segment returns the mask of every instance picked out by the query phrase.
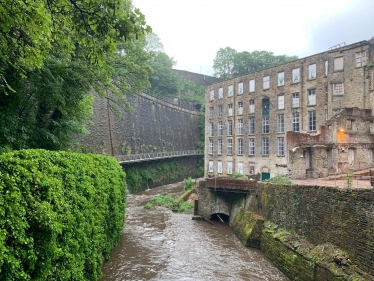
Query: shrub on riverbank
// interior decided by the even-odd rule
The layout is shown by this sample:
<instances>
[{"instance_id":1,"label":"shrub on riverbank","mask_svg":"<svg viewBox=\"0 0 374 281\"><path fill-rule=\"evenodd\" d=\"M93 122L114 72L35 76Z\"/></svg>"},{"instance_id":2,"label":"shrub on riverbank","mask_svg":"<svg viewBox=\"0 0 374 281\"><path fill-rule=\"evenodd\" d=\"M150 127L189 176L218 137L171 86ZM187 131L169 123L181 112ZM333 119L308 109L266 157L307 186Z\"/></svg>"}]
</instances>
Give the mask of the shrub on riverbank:
<instances>
[{"instance_id":1,"label":"shrub on riverbank","mask_svg":"<svg viewBox=\"0 0 374 281\"><path fill-rule=\"evenodd\" d=\"M124 224L125 204L126 200L125 175L115 159L99 155L88 155L66 152L54 152L43 150L23 150L4 154L0 156L0 280L97 280L101 277L102 255L108 258L110 252L118 242Z\"/></svg>"},{"instance_id":2,"label":"shrub on riverbank","mask_svg":"<svg viewBox=\"0 0 374 281\"><path fill-rule=\"evenodd\" d=\"M163 195L158 195L153 197L152 199L152 203L148 202L145 206L145 208L150 209L152 208L147 208L146 206L150 204L153 206L154 203L154 205L163 206L171 209L176 210L179 212L185 212L191 209L193 209L194 205L185 200L181 199L181 196L175 198L170 194L161 194Z\"/></svg>"}]
</instances>

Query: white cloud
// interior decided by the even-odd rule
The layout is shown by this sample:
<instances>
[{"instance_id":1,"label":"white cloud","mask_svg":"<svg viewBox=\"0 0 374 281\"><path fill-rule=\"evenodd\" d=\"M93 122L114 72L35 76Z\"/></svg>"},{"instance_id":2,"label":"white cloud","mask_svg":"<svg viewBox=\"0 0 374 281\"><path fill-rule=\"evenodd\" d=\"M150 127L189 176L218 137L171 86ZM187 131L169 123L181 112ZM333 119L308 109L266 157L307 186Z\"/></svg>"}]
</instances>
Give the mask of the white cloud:
<instances>
[{"instance_id":1,"label":"white cloud","mask_svg":"<svg viewBox=\"0 0 374 281\"><path fill-rule=\"evenodd\" d=\"M260 1L224 0L191 0L187 1L165 0L133 0L134 6L139 8L146 18L148 23L159 36L165 48L165 52L177 61L176 68L204 74L212 75L213 60L219 48L230 46L238 51L266 50L271 51L278 55L284 54L302 57L324 51L333 45L344 41L348 44L367 39L374 35L371 29L373 25L374 1L370 0L323 0L305 1L287 0L283 1L275 0Z\"/></svg>"}]
</instances>

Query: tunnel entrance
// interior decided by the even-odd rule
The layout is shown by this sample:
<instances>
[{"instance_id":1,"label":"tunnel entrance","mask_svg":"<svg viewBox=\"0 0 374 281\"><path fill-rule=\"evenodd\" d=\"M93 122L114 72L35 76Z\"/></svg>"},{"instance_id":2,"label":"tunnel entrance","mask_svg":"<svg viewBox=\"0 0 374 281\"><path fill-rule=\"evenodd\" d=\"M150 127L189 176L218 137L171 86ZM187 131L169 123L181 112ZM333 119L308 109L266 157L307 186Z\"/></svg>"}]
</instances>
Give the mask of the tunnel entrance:
<instances>
[{"instance_id":1,"label":"tunnel entrance","mask_svg":"<svg viewBox=\"0 0 374 281\"><path fill-rule=\"evenodd\" d=\"M209 219L212 221L218 221L225 222L229 222L229 216L223 213L215 213L209 216L211 217Z\"/></svg>"}]
</instances>

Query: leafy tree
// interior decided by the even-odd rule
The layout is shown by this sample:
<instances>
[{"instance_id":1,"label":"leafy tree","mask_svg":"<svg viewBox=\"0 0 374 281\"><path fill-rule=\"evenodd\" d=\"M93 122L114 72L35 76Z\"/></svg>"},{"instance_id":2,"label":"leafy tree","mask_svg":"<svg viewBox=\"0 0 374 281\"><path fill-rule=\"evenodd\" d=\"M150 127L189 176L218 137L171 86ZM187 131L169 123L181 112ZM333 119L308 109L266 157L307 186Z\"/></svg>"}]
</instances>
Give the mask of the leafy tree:
<instances>
[{"instance_id":1,"label":"leafy tree","mask_svg":"<svg viewBox=\"0 0 374 281\"><path fill-rule=\"evenodd\" d=\"M291 61L298 59L298 56L286 56L288 55L274 56L273 52L265 51L256 51L250 52L245 51L237 53L234 58L234 65L232 69L232 72L234 76L244 75L245 74L258 71L262 69L278 65Z\"/></svg>"},{"instance_id":2,"label":"leafy tree","mask_svg":"<svg viewBox=\"0 0 374 281\"><path fill-rule=\"evenodd\" d=\"M153 57L144 50L146 42L142 36L142 32L147 30L144 26L144 18L138 10L133 11L130 0L121 0L117 3L107 3L108 7L100 4L96 7L73 1L67 1L64 7L62 2L56 1L45 7L40 4L40 10L50 14L51 21L56 24L61 19L60 29L51 30L61 35L61 40L54 40L53 34L50 35L49 48L41 53L21 54L26 56L20 62L7 59L18 55L16 46L11 45L9 33L27 29L28 21L16 23L19 15L15 15L15 26L4 32L6 23L0 24L0 29L6 36L0 40L9 39L7 43L0 44L0 78L4 82L0 90L0 150L28 148L66 149L73 143L78 135L87 133L86 125L92 112L93 96L88 93L93 89L102 96L113 101L112 103L129 111L130 107L126 99L126 95L132 94L150 86L148 78L152 71L149 62ZM111 15L106 19L100 17L109 12L118 13L118 20ZM33 63L24 68L21 63L30 59ZM16 1L13 7L5 7L4 9L16 9L20 3ZM21 42L25 38L16 38L14 44ZM67 31L63 27L69 23L71 24ZM36 3L30 2L31 7L35 7ZM5 50L13 46L15 50ZM0 23L5 19L0 17ZM127 25L126 20L132 21ZM0 7L0 14L4 11ZM40 63L36 62L40 56ZM67 43L72 44L68 48Z\"/></svg>"},{"instance_id":3,"label":"leafy tree","mask_svg":"<svg viewBox=\"0 0 374 281\"><path fill-rule=\"evenodd\" d=\"M145 49L148 53L153 52L157 53L160 52L164 52L164 47L158 35L154 33L149 33L151 34L147 34L146 39L147 44L146 44Z\"/></svg>"},{"instance_id":4,"label":"leafy tree","mask_svg":"<svg viewBox=\"0 0 374 281\"><path fill-rule=\"evenodd\" d=\"M146 26L144 16L138 9L134 9L130 0L107 1L103 2L99 0L85 1L66 0L48 1L35 0L26 2L22 0L2 0L0 12L0 85L4 90L11 93L12 89L8 83L9 77L5 76L7 68L12 68L24 76L29 71L42 67L44 61L50 54L52 49L58 49L60 54L68 59L75 54L76 50L84 51L85 56L90 64L103 66L106 62L106 54L117 52L117 45L118 39L125 39L130 40L132 36L143 37L145 32L151 32L150 26Z\"/></svg>"},{"instance_id":5,"label":"leafy tree","mask_svg":"<svg viewBox=\"0 0 374 281\"><path fill-rule=\"evenodd\" d=\"M163 52L158 52L153 59L151 63L152 69L153 67L154 73L150 76L151 90L153 94L164 96L174 96L179 95L179 91L181 86L179 77L172 70L173 64L174 66L176 62L165 53Z\"/></svg>"},{"instance_id":6,"label":"leafy tree","mask_svg":"<svg viewBox=\"0 0 374 281\"><path fill-rule=\"evenodd\" d=\"M230 78L234 65L234 59L237 52L236 50L229 47L225 47L227 48L220 48L218 51L214 60L213 66L214 72L214 76L224 79Z\"/></svg>"}]
</instances>

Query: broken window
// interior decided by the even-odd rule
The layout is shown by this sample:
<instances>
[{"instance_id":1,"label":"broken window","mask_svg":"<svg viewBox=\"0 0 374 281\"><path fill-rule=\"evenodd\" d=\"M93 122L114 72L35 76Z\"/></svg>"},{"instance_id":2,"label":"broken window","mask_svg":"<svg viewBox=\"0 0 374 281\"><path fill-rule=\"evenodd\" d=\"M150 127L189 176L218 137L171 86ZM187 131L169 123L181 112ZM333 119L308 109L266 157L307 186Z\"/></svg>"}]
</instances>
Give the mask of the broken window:
<instances>
[{"instance_id":1,"label":"broken window","mask_svg":"<svg viewBox=\"0 0 374 281\"><path fill-rule=\"evenodd\" d=\"M354 55L356 55L356 67L361 67L366 65L367 60L366 55L366 51L360 51L362 52L358 52Z\"/></svg>"}]
</instances>

